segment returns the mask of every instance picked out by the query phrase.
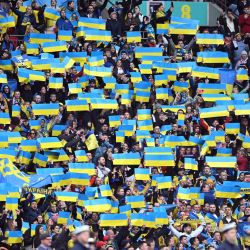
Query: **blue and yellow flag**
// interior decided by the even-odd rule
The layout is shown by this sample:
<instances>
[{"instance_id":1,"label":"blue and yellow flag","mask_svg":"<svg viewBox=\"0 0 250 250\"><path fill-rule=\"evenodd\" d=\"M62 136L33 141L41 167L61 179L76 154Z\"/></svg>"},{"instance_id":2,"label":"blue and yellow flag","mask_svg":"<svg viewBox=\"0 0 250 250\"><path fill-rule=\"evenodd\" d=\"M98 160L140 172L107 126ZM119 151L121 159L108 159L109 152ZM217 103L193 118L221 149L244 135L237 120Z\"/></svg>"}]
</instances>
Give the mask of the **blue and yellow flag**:
<instances>
[{"instance_id":1,"label":"blue and yellow flag","mask_svg":"<svg viewBox=\"0 0 250 250\"><path fill-rule=\"evenodd\" d=\"M196 35L198 28L196 23L182 24L171 24L173 23L169 24L169 34L177 34L192 35Z\"/></svg>"},{"instance_id":2,"label":"blue and yellow flag","mask_svg":"<svg viewBox=\"0 0 250 250\"><path fill-rule=\"evenodd\" d=\"M96 170L95 167L93 163L82 163L79 162L75 163L71 163L67 164L69 165L69 172L78 173L84 173L90 175L94 175L96 174Z\"/></svg>"},{"instance_id":3,"label":"blue and yellow flag","mask_svg":"<svg viewBox=\"0 0 250 250\"><path fill-rule=\"evenodd\" d=\"M232 156L225 157L211 156L206 156L206 163L212 168L235 168L236 166L237 161L236 157Z\"/></svg>"},{"instance_id":4,"label":"blue and yellow flag","mask_svg":"<svg viewBox=\"0 0 250 250\"><path fill-rule=\"evenodd\" d=\"M7 84L8 83L7 79L7 75L3 73L1 74L0 75L0 82L3 84Z\"/></svg>"},{"instance_id":5,"label":"blue and yellow flag","mask_svg":"<svg viewBox=\"0 0 250 250\"><path fill-rule=\"evenodd\" d=\"M162 86L162 84L165 84L165 86L168 82L168 78L167 74L157 74L159 75L155 75L155 83L154 81L155 86Z\"/></svg>"},{"instance_id":6,"label":"blue and yellow flag","mask_svg":"<svg viewBox=\"0 0 250 250\"><path fill-rule=\"evenodd\" d=\"M146 153L144 157L144 165L150 167L164 167L162 166L169 167L173 167L175 166L174 155L170 155L156 154L154 155Z\"/></svg>"},{"instance_id":7,"label":"blue and yellow flag","mask_svg":"<svg viewBox=\"0 0 250 250\"><path fill-rule=\"evenodd\" d=\"M225 117L229 116L229 111L228 111L226 106L217 106L219 107L205 108L200 109L200 118L210 118L221 117L225 116Z\"/></svg>"},{"instance_id":8,"label":"blue and yellow flag","mask_svg":"<svg viewBox=\"0 0 250 250\"><path fill-rule=\"evenodd\" d=\"M230 61L228 57L228 53L226 52L216 51L212 52L213 51L209 52L198 52L197 55L197 62L202 63L208 64L221 63L230 63Z\"/></svg>"},{"instance_id":9,"label":"blue and yellow flag","mask_svg":"<svg viewBox=\"0 0 250 250\"><path fill-rule=\"evenodd\" d=\"M130 217L130 222L132 226L138 226L140 227L144 225L143 214L141 213L132 213Z\"/></svg>"},{"instance_id":10,"label":"blue and yellow flag","mask_svg":"<svg viewBox=\"0 0 250 250\"><path fill-rule=\"evenodd\" d=\"M37 44L27 43L26 46L26 53L29 55L38 55L39 53L39 44Z\"/></svg>"},{"instance_id":11,"label":"blue and yellow flag","mask_svg":"<svg viewBox=\"0 0 250 250\"><path fill-rule=\"evenodd\" d=\"M119 206L119 212L122 214L126 214L129 218L131 214L131 205L129 204L127 205Z\"/></svg>"},{"instance_id":12,"label":"blue and yellow flag","mask_svg":"<svg viewBox=\"0 0 250 250\"><path fill-rule=\"evenodd\" d=\"M192 71L192 75L193 77L204 78L208 78L212 79L219 80L220 76L219 77L219 72L218 68L214 68L204 67L196 66L198 67L194 67Z\"/></svg>"},{"instance_id":13,"label":"blue and yellow flag","mask_svg":"<svg viewBox=\"0 0 250 250\"><path fill-rule=\"evenodd\" d=\"M0 27L4 28L8 28L15 27L16 24L14 16L9 16L1 18L0 19Z\"/></svg>"},{"instance_id":14,"label":"blue and yellow flag","mask_svg":"<svg viewBox=\"0 0 250 250\"><path fill-rule=\"evenodd\" d=\"M184 168L187 170L193 170L197 171L198 169L198 165L197 161L193 158L184 158Z\"/></svg>"},{"instance_id":15,"label":"blue and yellow flag","mask_svg":"<svg viewBox=\"0 0 250 250\"><path fill-rule=\"evenodd\" d=\"M130 72L131 78L131 82L133 83L142 81L141 73L139 72Z\"/></svg>"},{"instance_id":16,"label":"blue and yellow flag","mask_svg":"<svg viewBox=\"0 0 250 250\"><path fill-rule=\"evenodd\" d=\"M69 42L71 41L73 37L72 36L72 31L70 30L58 30L58 40L61 41L65 41Z\"/></svg>"},{"instance_id":17,"label":"blue and yellow flag","mask_svg":"<svg viewBox=\"0 0 250 250\"><path fill-rule=\"evenodd\" d=\"M113 154L113 156L112 156L114 160L113 159L113 164L116 165L140 165L141 159L140 154L138 153L116 153L118 154Z\"/></svg>"},{"instance_id":18,"label":"blue and yellow flag","mask_svg":"<svg viewBox=\"0 0 250 250\"><path fill-rule=\"evenodd\" d=\"M137 31L128 31L127 34L127 41L128 43L132 43L141 42L141 32Z\"/></svg>"},{"instance_id":19,"label":"blue and yellow flag","mask_svg":"<svg viewBox=\"0 0 250 250\"><path fill-rule=\"evenodd\" d=\"M115 131L116 137L116 142L119 143L124 143L125 137L125 132L121 131Z\"/></svg>"},{"instance_id":20,"label":"blue and yellow flag","mask_svg":"<svg viewBox=\"0 0 250 250\"><path fill-rule=\"evenodd\" d=\"M84 65L84 73L87 75L93 76L106 77L106 76L108 77L112 76L112 72L111 68L109 68L102 66L96 67L94 66Z\"/></svg>"},{"instance_id":21,"label":"blue and yellow flag","mask_svg":"<svg viewBox=\"0 0 250 250\"><path fill-rule=\"evenodd\" d=\"M178 190L177 197L178 199L187 200L191 200L190 194L190 190L189 188L185 188L179 187Z\"/></svg>"},{"instance_id":22,"label":"blue and yellow flag","mask_svg":"<svg viewBox=\"0 0 250 250\"><path fill-rule=\"evenodd\" d=\"M30 43L42 44L46 42L55 42L56 40L56 34L51 34L35 33L30 33Z\"/></svg>"},{"instance_id":23,"label":"blue and yellow flag","mask_svg":"<svg viewBox=\"0 0 250 250\"><path fill-rule=\"evenodd\" d=\"M217 154L215 155L220 156L232 156L232 148L217 148Z\"/></svg>"},{"instance_id":24,"label":"blue and yellow flag","mask_svg":"<svg viewBox=\"0 0 250 250\"><path fill-rule=\"evenodd\" d=\"M146 206L145 199L143 195L139 195L137 196L127 196L125 197L126 201L126 203L131 205L131 208L144 208Z\"/></svg>"},{"instance_id":25,"label":"blue and yellow flag","mask_svg":"<svg viewBox=\"0 0 250 250\"><path fill-rule=\"evenodd\" d=\"M67 220L68 220L70 216L70 212L60 211L59 212L57 222L57 224L67 224Z\"/></svg>"},{"instance_id":26,"label":"blue and yellow flag","mask_svg":"<svg viewBox=\"0 0 250 250\"><path fill-rule=\"evenodd\" d=\"M68 112L73 111L89 111L89 105L86 100L66 100L66 104L67 110Z\"/></svg>"},{"instance_id":27,"label":"blue and yellow flag","mask_svg":"<svg viewBox=\"0 0 250 250\"><path fill-rule=\"evenodd\" d=\"M223 83L218 84L214 83L210 84L202 83L198 83L198 93L201 94L213 94L226 93L226 84L221 84Z\"/></svg>"},{"instance_id":28,"label":"blue and yellow flag","mask_svg":"<svg viewBox=\"0 0 250 250\"><path fill-rule=\"evenodd\" d=\"M67 56L72 59L76 62L81 63L82 66L83 64L83 63L87 61L87 53L85 52L61 52L59 53L59 57L63 62L63 59Z\"/></svg>"},{"instance_id":29,"label":"blue and yellow flag","mask_svg":"<svg viewBox=\"0 0 250 250\"><path fill-rule=\"evenodd\" d=\"M72 192L61 191L58 191L54 192L54 193L58 200L64 201L67 202L76 202L78 198L78 193Z\"/></svg>"},{"instance_id":30,"label":"blue and yellow flag","mask_svg":"<svg viewBox=\"0 0 250 250\"><path fill-rule=\"evenodd\" d=\"M33 163L36 164L37 164L41 167L46 167L48 160L48 156L40 154L41 153L36 152L34 157L33 159Z\"/></svg>"},{"instance_id":31,"label":"blue and yellow flag","mask_svg":"<svg viewBox=\"0 0 250 250\"><path fill-rule=\"evenodd\" d=\"M147 120L137 121L138 126L139 130L144 130L153 131L153 123L151 119L149 120Z\"/></svg>"},{"instance_id":32,"label":"blue and yellow flag","mask_svg":"<svg viewBox=\"0 0 250 250\"><path fill-rule=\"evenodd\" d=\"M140 91L137 90L136 93L136 102L149 102L150 94L150 92Z\"/></svg>"},{"instance_id":33,"label":"blue and yellow flag","mask_svg":"<svg viewBox=\"0 0 250 250\"><path fill-rule=\"evenodd\" d=\"M108 117L109 119L109 125L111 128L114 127L121 125L121 122L120 115L113 115Z\"/></svg>"},{"instance_id":34,"label":"blue and yellow flag","mask_svg":"<svg viewBox=\"0 0 250 250\"><path fill-rule=\"evenodd\" d=\"M237 70L236 75L236 79L237 81L244 80L242 81L246 80L249 80L248 71L249 70L243 69L238 69L240 70Z\"/></svg>"},{"instance_id":35,"label":"blue and yellow flag","mask_svg":"<svg viewBox=\"0 0 250 250\"><path fill-rule=\"evenodd\" d=\"M32 111L34 115L55 115L55 116L59 114L59 104L57 103L51 103L49 104L32 104Z\"/></svg>"},{"instance_id":36,"label":"blue and yellow flag","mask_svg":"<svg viewBox=\"0 0 250 250\"><path fill-rule=\"evenodd\" d=\"M75 155L77 162L88 162L88 158L86 154L85 150L77 150L73 153L75 153Z\"/></svg>"},{"instance_id":37,"label":"blue and yellow flag","mask_svg":"<svg viewBox=\"0 0 250 250\"><path fill-rule=\"evenodd\" d=\"M148 120L152 118L151 111L150 109L138 109L137 112L137 120L140 121L144 120Z\"/></svg>"},{"instance_id":38,"label":"blue and yellow flag","mask_svg":"<svg viewBox=\"0 0 250 250\"><path fill-rule=\"evenodd\" d=\"M6 201L5 208L6 210L10 210L14 212L18 209L18 198L6 197Z\"/></svg>"},{"instance_id":39,"label":"blue and yellow flag","mask_svg":"<svg viewBox=\"0 0 250 250\"><path fill-rule=\"evenodd\" d=\"M238 186L230 186L220 185L216 185L216 189L215 196L217 198L225 198L229 199L231 198L235 199L240 198L242 197L241 192L240 194L241 188Z\"/></svg>"},{"instance_id":40,"label":"blue and yellow flag","mask_svg":"<svg viewBox=\"0 0 250 250\"><path fill-rule=\"evenodd\" d=\"M170 176L161 176L163 177L158 177L156 178L157 186L158 190L163 189L172 188L173 186L172 181L172 177Z\"/></svg>"},{"instance_id":41,"label":"blue and yellow flag","mask_svg":"<svg viewBox=\"0 0 250 250\"><path fill-rule=\"evenodd\" d=\"M49 79L49 88L52 89L62 89L63 87L63 78L51 77Z\"/></svg>"},{"instance_id":42,"label":"blue and yellow flag","mask_svg":"<svg viewBox=\"0 0 250 250\"><path fill-rule=\"evenodd\" d=\"M163 52L161 48L157 47L136 47L135 50L135 57L138 58L142 58L142 56L162 56L163 54Z\"/></svg>"},{"instance_id":43,"label":"blue and yellow flag","mask_svg":"<svg viewBox=\"0 0 250 250\"><path fill-rule=\"evenodd\" d=\"M0 113L0 124L4 124L5 125L10 124L10 118L9 113L2 113L4 112Z\"/></svg>"},{"instance_id":44,"label":"blue and yellow flag","mask_svg":"<svg viewBox=\"0 0 250 250\"><path fill-rule=\"evenodd\" d=\"M8 234L7 244L11 245L14 244L19 244L23 242L23 236L22 231L9 231L7 232Z\"/></svg>"},{"instance_id":45,"label":"blue and yellow flag","mask_svg":"<svg viewBox=\"0 0 250 250\"><path fill-rule=\"evenodd\" d=\"M100 217L100 226L103 227L124 226L128 226L128 219L126 214L101 214Z\"/></svg>"},{"instance_id":46,"label":"blue and yellow flag","mask_svg":"<svg viewBox=\"0 0 250 250\"><path fill-rule=\"evenodd\" d=\"M248 104L240 105L235 105L235 111L234 109L235 115L250 115L250 104L246 103Z\"/></svg>"},{"instance_id":47,"label":"blue and yellow flag","mask_svg":"<svg viewBox=\"0 0 250 250\"><path fill-rule=\"evenodd\" d=\"M86 41L100 41L111 42L112 40L111 32L106 30L96 30L92 29L90 30L85 30L85 34L84 36Z\"/></svg>"},{"instance_id":48,"label":"blue and yellow flag","mask_svg":"<svg viewBox=\"0 0 250 250\"><path fill-rule=\"evenodd\" d=\"M61 141L56 137L40 137L42 138L38 138L37 141L38 142L41 149L59 148L61 148L63 145Z\"/></svg>"},{"instance_id":49,"label":"blue and yellow flag","mask_svg":"<svg viewBox=\"0 0 250 250\"><path fill-rule=\"evenodd\" d=\"M222 34L196 34L196 43L198 44L202 44L219 45L223 45L224 43L224 38Z\"/></svg>"},{"instance_id":50,"label":"blue and yellow flag","mask_svg":"<svg viewBox=\"0 0 250 250\"><path fill-rule=\"evenodd\" d=\"M0 68L5 71L9 71L13 70L13 65L11 61L12 60L0 60Z\"/></svg>"},{"instance_id":51,"label":"blue and yellow flag","mask_svg":"<svg viewBox=\"0 0 250 250\"><path fill-rule=\"evenodd\" d=\"M112 196L113 194L113 193L109 185L101 185L100 187L99 185L101 196L103 197Z\"/></svg>"},{"instance_id":52,"label":"blue and yellow flag","mask_svg":"<svg viewBox=\"0 0 250 250\"><path fill-rule=\"evenodd\" d=\"M169 23L163 23L165 24L157 23L156 30L156 32L158 35L167 34L169 33Z\"/></svg>"},{"instance_id":53,"label":"blue and yellow flag","mask_svg":"<svg viewBox=\"0 0 250 250\"><path fill-rule=\"evenodd\" d=\"M91 101L91 108L94 109L116 109L118 108L118 104L116 100L112 99L94 99L92 100Z\"/></svg>"},{"instance_id":54,"label":"blue and yellow flag","mask_svg":"<svg viewBox=\"0 0 250 250\"><path fill-rule=\"evenodd\" d=\"M56 21L59 17L60 19L60 16L59 11L53 8L47 7L46 7L44 11L44 17L48 19L49 19Z\"/></svg>"},{"instance_id":55,"label":"blue and yellow flag","mask_svg":"<svg viewBox=\"0 0 250 250\"><path fill-rule=\"evenodd\" d=\"M103 19L94 18L80 17L79 21L78 22L78 27L84 27L94 29L105 30L106 28L106 21ZM100 36L99 40L102 40Z\"/></svg>"},{"instance_id":56,"label":"blue and yellow flag","mask_svg":"<svg viewBox=\"0 0 250 250\"><path fill-rule=\"evenodd\" d=\"M57 41L53 42L44 42L42 45L43 52L54 52L67 51L67 45L66 41Z\"/></svg>"},{"instance_id":57,"label":"blue and yellow flag","mask_svg":"<svg viewBox=\"0 0 250 250\"><path fill-rule=\"evenodd\" d=\"M150 169L148 168L136 168L134 169L135 173L135 179L137 180L141 180L146 181L150 180Z\"/></svg>"},{"instance_id":58,"label":"blue and yellow flag","mask_svg":"<svg viewBox=\"0 0 250 250\"><path fill-rule=\"evenodd\" d=\"M90 200L84 201L85 210L86 208L87 212L99 212L97 213L107 212L111 210L111 203L109 199L104 198L100 199Z\"/></svg>"}]
</instances>

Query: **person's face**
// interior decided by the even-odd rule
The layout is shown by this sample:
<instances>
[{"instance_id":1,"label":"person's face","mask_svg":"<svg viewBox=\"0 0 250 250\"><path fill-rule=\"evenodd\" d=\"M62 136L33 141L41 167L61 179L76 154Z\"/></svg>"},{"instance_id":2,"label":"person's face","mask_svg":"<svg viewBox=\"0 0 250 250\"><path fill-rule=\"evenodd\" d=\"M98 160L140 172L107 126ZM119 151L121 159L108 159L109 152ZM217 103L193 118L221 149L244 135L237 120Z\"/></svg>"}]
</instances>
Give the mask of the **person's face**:
<instances>
[{"instance_id":1,"label":"person's face","mask_svg":"<svg viewBox=\"0 0 250 250\"><path fill-rule=\"evenodd\" d=\"M78 235L77 236L77 240L82 243L87 244L88 242L88 238L89 240L90 235L88 231L84 231L86 232L83 232Z\"/></svg>"},{"instance_id":2,"label":"person's face","mask_svg":"<svg viewBox=\"0 0 250 250\"><path fill-rule=\"evenodd\" d=\"M178 45L181 49L182 47L183 49L184 45L183 41L178 41Z\"/></svg>"},{"instance_id":3,"label":"person's face","mask_svg":"<svg viewBox=\"0 0 250 250\"><path fill-rule=\"evenodd\" d=\"M189 234L190 234L192 230L191 226L187 226L185 229L185 232Z\"/></svg>"},{"instance_id":4,"label":"person's face","mask_svg":"<svg viewBox=\"0 0 250 250\"><path fill-rule=\"evenodd\" d=\"M160 11L164 11L164 6L162 4L159 8Z\"/></svg>"},{"instance_id":5,"label":"person's face","mask_svg":"<svg viewBox=\"0 0 250 250\"><path fill-rule=\"evenodd\" d=\"M4 87L3 91L4 89L4 93L9 93L9 89L6 85L6 87Z\"/></svg>"},{"instance_id":6,"label":"person's face","mask_svg":"<svg viewBox=\"0 0 250 250\"><path fill-rule=\"evenodd\" d=\"M64 18L66 17L66 13L63 9L63 11L61 11L61 17Z\"/></svg>"},{"instance_id":7,"label":"person's face","mask_svg":"<svg viewBox=\"0 0 250 250\"><path fill-rule=\"evenodd\" d=\"M128 13L128 19L132 19L132 13Z\"/></svg>"},{"instance_id":8,"label":"person's face","mask_svg":"<svg viewBox=\"0 0 250 250\"><path fill-rule=\"evenodd\" d=\"M39 234L43 234L44 233L44 229L45 228L41 227L39 229ZM38 223L39 223L39 222L38 221Z\"/></svg>"},{"instance_id":9,"label":"person's face","mask_svg":"<svg viewBox=\"0 0 250 250\"><path fill-rule=\"evenodd\" d=\"M93 160L92 159L92 154L90 153L88 153L86 154L89 161Z\"/></svg>"},{"instance_id":10,"label":"person's face","mask_svg":"<svg viewBox=\"0 0 250 250\"><path fill-rule=\"evenodd\" d=\"M236 240L236 233L237 233L236 229L232 229L228 231L224 234L225 239L232 244L234 244Z\"/></svg>"},{"instance_id":11,"label":"person's face","mask_svg":"<svg viewBox=\"0 0 250 250\"><path fill-rule=\"evenodd\" d=\"M212 203L209 207L209 209L211 213L215 213L216 211L216 206L213 204Z\"/></svg>"},{"instance_id":12,"label":"person's face","mask_svg":"<svg viewBox=\"0 0 250 250\"><path fill-rule=\"evenodd\" d=\"M216 232L214 235L214 239L217 241L221 241L221 236L219 232Z\"/></svg>"},{"instance_id":13,"label":"person's face","mask_svg":"<svg viewBox=\"0 0 250 250\"><path fill-rule=\"evenodd\" d=\"M130 113L126 112L124 114L124 119L130 119Z\"/></svg>"},{"instance_id":14,"label":"person's face","mask_svg":"<svg viewBox=\"0 0 250 250\"><path fill-rule=\"evenodd\" d=\"M232 213L230 208L228 207L226 207L225 212L226 216L231 216Z\"/></svg>"},{"instance_id":15,"label":"person's face","mask_svg":"<svg viewBox=\"0 0 250 250\"><path fill-rule=\"evenodd\" d=\"M177 132L178 128L178 125L177 124L173 124L172 126L172 130L175 132Z\"/></svg>"},{"instance_id":16,"label":"person's face","mask_svg":"<svg viewBox=\"0 0 250 250\"><path fill-rule=\"evenodd\" d=\"M186 150L186 154L189 155L191 154L191 148L187 148Z\"/></svg>"},{"instance_id":17,"label":"person's face","mask_svg":"<svg viewBox=\"0 0 250 250\"><path fill-rule=\"evenodd\" d=\"M135 12L135 13L139 13L140 12L140 8L137 6L134 8Z\"/></svg>"},{"instance_id":18,"label":"person's face","mask_svg":"<svg viewBox=\"0 0 250 250\"><path fill-rule=\"evenodd\" d=\"M195 210L198 214L200 211L200 205L196 204L195 206L194 204L194 212Z\"/></svg>"},{"instance_id":19,"label":"person's face","mask_svg":"<svg viewBox=\"0 0 250 250\"><path fill-rule=\"evenodd\" d=\"M29 5L26 9L26 14L30 15L32 12L32 10L30 6Z\"/></svg>"},{"instance_id":20,"label":"person's face","mask_svg":"<svg viewBox=\"0 0 250 250\"><path fill-rule=\"evenodd\" d=\"M240 42L241 40L241 35L239 33L236 37L236 41Z\"/></svg>"},{"instance_id":21,"label":"person's face","mask_svg":"<svg viewBox=\"0 0 250 250\"><path fill-rule=\"evenodd\" d=\"M120 188L118 192L119 195L124 196L125 192L124 194L124 189L122 188Z\"/></svg>"},{"instance_id":22,"label":"person's face","mask_svg":"<svg viewBox=\"0 0 250 250\"><path fill-rule=\"evenodd\" d=\"M43 222L43 218L42 215L39 215L37 218L38 223L41 224Z\"/></svg>"},{"instance_id":23,"label":"person's face","mask_svg":"<svg viewBox=\"0 0 250 250\"><path fill-rule=\"evenodd\" d=\"M108 131L108 127L109 128L107 124L105 124L102 126L102 130L105 132Z\"/></svg>"},{"instance_id":24,"label":"person's face","mask_svg":"<svg viewBox=\"0 0 250 250\"><path fill-rule=\"evenodd\" d=\"M56 0L51 0L51 4L52 8L54 5L55 7L57 3Z\"/></svg>"},{"instance_id":25,"label":"person's face","mask_svg":"<svg viewBox=\"0 0 250 250\"><path fill-rule=\"evenodd\" d=\"M248 119L247 118L243 118L241 122L242 122L242 125L247 126L248 124Z\"/></svg>"},{"instance_id":26,"label":"person's face","mask_svg":"<svg viewBox=\"0 0 250 250\"><path fill-rule=\"evenodd\" d=\"M105 158L103 157L101 157L98 162L100 162L98 163L102 166L105 166Z\"/></svg>"},{"instance_id":27,"label":"person's face","mask_svg":"<svg viewBox=\"0 0 250 250\"><path fill-rule=\"evenodd\" d=\"M158 126L157 125L154 129L154 131L156 134L160 134L160 127Z\"/></svg>"},{"instance_id":28,"label":"person's face","mask_svg":"<svg viewBox=\"0 0 250 250\"><path fill-rule=\"evenodd\" d=\"M20 98L20 92L18 91L16 91L14 95L15 98L18 99Z\"/></svg>"},{"instance_id":29,"label":"person's face","mask_svg":"<svg viewBox=\"0 0 250 250\"><path fill-rule=\"evenodd\" d=\"M60 227L59 226L55 226L54 231L54 233L58 234L60 231Z\"/></svg>"},{"instance_id":30,"label":"person's face","mask_svg":"<svg viewBox=\"0 0 250 250\"><path fill-rule=\"evenodd\" d=\"M69 4L69 8L74 9L74 1L73 1Z\"/></svg>"},{"instance_id":31,"label":"person's face","mask_svg":"<svg viewBox=\"0 0 250 250\"><path fill-rule=\"evenodd\" d=\"M94 11L94 7L93 6L89 6L88 8L88 12L91 13L95 12Z\"/></svg>"},{"instance_id":32,"label":"person's face","mask_svg":"<svg viewBox=\"0 0 250 250\"><path fill-rule=\"evenodd\" d=\"M111 19L116 20L117 18L117 14L114 12L113 14L112 12Z\"/></svg>"},{"instance_id":33,"label":"person's face","mask_svg":"<svg viewBox=\"0 0 250 250\"><path fill-rule=\"evenodd\" d=\"M148 250L149 248L147 244L148 243L144 243L140 246L140 250Z\"/></svg>"},{"instance_id":34,"label":"person's face","mask_svg":"<svg viewBox=\"0 0 250 250\"><path fill-rule=\"evenodd\" d=\"M228 18L233 19L233 13L230 11L228 11L227 14Z\"/></svg>"},{"instance_id":35,"label":"person's face","mask_svg":"<svg viewBox=\"0 0 250 250\"><path fill-rule=\"evenodd\" d=\"M32 202L31 205L32 210L33 209L37 209L37 203L36 202Z\"/></svg>"},{"instance_id":36,"label":"person's face","mask_svg":"<svg viewBox=\"0 0 250 250\"><path fill-rule=\"evenodd\" d=\"M225 172L221 172L220 176L221 180L226 181L227 179L227 173Z\"/></svg>"}]
</instances>

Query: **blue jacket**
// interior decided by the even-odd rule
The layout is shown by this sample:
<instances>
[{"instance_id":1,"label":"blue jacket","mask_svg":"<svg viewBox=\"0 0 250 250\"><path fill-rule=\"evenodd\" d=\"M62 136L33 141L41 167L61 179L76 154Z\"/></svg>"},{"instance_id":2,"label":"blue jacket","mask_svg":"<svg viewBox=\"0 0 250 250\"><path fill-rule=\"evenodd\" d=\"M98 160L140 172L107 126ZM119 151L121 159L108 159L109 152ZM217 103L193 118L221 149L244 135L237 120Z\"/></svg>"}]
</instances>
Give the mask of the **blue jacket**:
<instances>
[{"instance_id":1,"label":"blue jacket","mask_svg":"<svg viewBox=\"0 0 250 250\"><path fill-rule=\"evenodd\" d=\"M65 18L60 17L56 22L56 27L60 30L73 30L73 26L69 19L67 18L63 19Z\"/></svg>"}]
</instances>

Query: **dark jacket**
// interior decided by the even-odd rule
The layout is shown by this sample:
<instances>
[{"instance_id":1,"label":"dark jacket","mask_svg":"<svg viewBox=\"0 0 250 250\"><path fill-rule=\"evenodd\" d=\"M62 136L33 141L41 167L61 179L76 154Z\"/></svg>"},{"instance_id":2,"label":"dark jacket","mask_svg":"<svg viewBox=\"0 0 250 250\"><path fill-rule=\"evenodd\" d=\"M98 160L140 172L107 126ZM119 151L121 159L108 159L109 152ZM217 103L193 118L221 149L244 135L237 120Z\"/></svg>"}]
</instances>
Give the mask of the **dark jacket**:
<instances>
[{"instance_id":1,"label":"dark jacket","mask_svg":"<svg viewBox=\"0 0 250 250\"><path fill-rule=\"evenodd\" d=\"M88 250L90 249L86 247L77 242L73 245L75 246L71 249L74 250Z\"/></svg>"},{"instance_id":2,"label":"dark jacket","mask_svg":"<svg viewBox=\"0 0 250 250\"><path fill-rule=\"evenodd\" d=\"M224 243L217 249L220 250L239 250L241 249L237 246L228 242L229 241L224 241Z\"/></svg>"},{"instance_id":3,"label":"dark jacket","mask_svg":"<svg viewBox=\"0 0 250 250\"><path fill-rule=\"evenodd\" d=\"M106 25L106 29L110 31L111 31L112 38L113 37L121 36L121 29L122 31L121 22L119 20L109 19L108 18Z\"/></svg>"},{"instance_id":4,"label":"dark jacket","mask_svg":"<svg viewBox=\"0 0 250 250\"><path fill-rule=\"evenodd\" d=\"M68 18L64 18L60 17L56 22L56 27L60 30L73 30L73 26L69 19Z\"/></svg>"}]
</instances>

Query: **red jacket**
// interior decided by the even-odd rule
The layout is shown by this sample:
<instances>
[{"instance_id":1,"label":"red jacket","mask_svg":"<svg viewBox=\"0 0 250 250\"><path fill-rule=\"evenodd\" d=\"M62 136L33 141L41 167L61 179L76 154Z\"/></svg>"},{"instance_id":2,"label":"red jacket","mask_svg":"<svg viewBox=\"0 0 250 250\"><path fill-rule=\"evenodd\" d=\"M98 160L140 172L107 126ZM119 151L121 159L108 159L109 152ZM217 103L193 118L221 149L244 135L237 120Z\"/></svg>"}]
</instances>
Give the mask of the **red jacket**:
<instances>
[{"instance_id":1,"label":"red jacket","mask_svg":"<svg viewBox=\"0 0 250 250\"><path fill-rule=\"evenodd\" d=\"M244 15L246 14L243 14L239 16L239 24L241 32L242 33L250 33L250 15L247 16L249 17L245 19Z\"/></svg>"}]
</instances>

